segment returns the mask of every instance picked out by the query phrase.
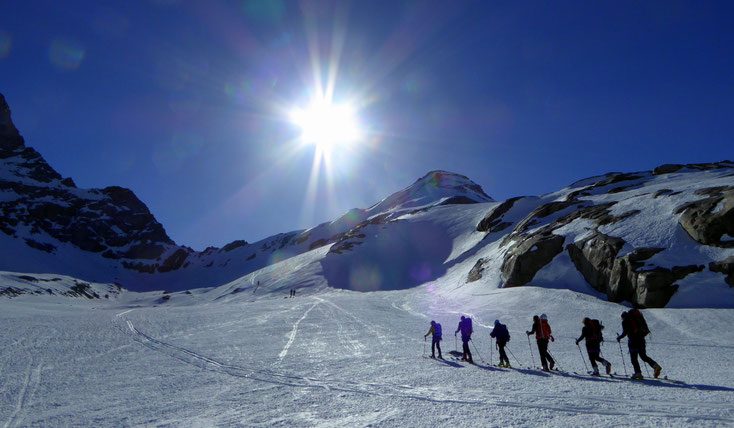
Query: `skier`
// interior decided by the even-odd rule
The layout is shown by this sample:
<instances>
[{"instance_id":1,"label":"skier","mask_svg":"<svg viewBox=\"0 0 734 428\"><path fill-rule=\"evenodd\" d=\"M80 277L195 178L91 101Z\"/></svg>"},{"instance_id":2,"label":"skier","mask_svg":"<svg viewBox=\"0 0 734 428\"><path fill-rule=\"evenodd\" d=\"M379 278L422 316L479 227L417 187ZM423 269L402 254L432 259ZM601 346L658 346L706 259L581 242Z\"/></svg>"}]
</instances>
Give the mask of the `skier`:
<instances>
[{"instance_id":1,"label":"skier","mask_svg":"<svg viewBox=\"0 0 734 428\"><path fill-rule=\"evenodd\" d=\"M443 360L440 346L440 342L442 339L442 329L441 324L436 322L432 320L430 329L426 335L424 335L424 340L428 335L432 335L432 345L431 349L432 351L431 358L435 358L435 348L439 349L438 350L438 358Z\"/></svg>"},{"instance_id":2,"label":"skier","mask_svg":"<svg viewBox=\"0 0 734 428\"><path fill-rule=\"evenodd\" d=\"M600 344L603 340L602 329L605 327L597 320L592 320L586 316L582 321L583 325L581 336L574 342L578 345L581 340L585 339L586 343L586 347L589 359L593 368L593 375L598 376L599 372L597 364L597 361L604 365L607 374L611 374L611 363L600 357Z\"/></svg>"},{"instance_id":3,"label":"skier","mask_svg":"<svg viewBox=\"0 0 734 428\"><path fill-rule=\"evenodd\" d=\"M499 367L505 367L510 368L510 362L505 352L505 347L507 343L510 339L510 335L507 328L505 324L501 324L499 320L495 320L494 324L494 328L490 334L490 336L496 339L496 343L499 350L500 360Z\"/></svg>"},{"instance_id":4,"label":"skier","mask_svg":"<svg viewBox=\"0 0 734 428\"><path fill-rule=\"evenodd\" d=\"M531 330L525 332L528 336L534 333L536 334L536 339L542 366L544 371L548 372L554 368L555 364L554 360L547 351L548 345L548 340L554 341L549 323L548 322L546 314L542 314L539 318L536 314L533 318L533 325Z\"/></svg>"},{"instance_id":5,"label":"skier","mask_svg":"<svg viewBox=\"0 0 734 428\"><path fill-rule=\"evenodd\" d=\"M621 316L623 333L616 338L618 342L627 335L628 339L628 345L631 361L635 372L632 376L633 379L643 380L638 360L638 356L654 369L654 378L659 377L662 367L646 354L646 345L644 337L649 331L640 310L634 309L629 312L623 312Z\"/></svg>"},{"instance_id":6,"label":"skier","mask_svg":"<svg viewBox=\"0 0 734 428\"><path fill-rule=\"evenodd\" d=\"M469 347L469 342L471 339L471 335L473 331L471 318L467 317L461 316L461 320L455 333L455 337L460 330L461 332L461 338L463 346L463 355L461 359L463 361L468 361L469 363L473 363L473 359Z\"/></svg>"}]
</instances>

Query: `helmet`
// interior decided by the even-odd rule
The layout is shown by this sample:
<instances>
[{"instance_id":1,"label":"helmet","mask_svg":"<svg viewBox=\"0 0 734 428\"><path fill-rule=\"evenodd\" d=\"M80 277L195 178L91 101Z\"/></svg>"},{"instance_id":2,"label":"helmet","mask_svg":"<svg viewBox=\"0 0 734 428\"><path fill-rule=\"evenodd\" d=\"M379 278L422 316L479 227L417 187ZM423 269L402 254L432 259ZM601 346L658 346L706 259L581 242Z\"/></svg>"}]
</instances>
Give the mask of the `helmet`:
<instances>
[{"instance_id":1,"label":"helmet","mask_svg":"<svg viewBox=\"0 0 734 428\"><path fill-rule=\"evenodd\" d=\"M534 315L533 318L534 321L536 321L540 318L539 317L538 315Z\"/></svg>"},{"instance_id":2,"label":"helmet","mask_svg":"<svg viewBox=\"0 0 734 428\"><path fill-rule=\"evenodd\" d=\"M494 323L494 325L496 325L500 324L500 321L499 320L495 320Z\"/></svg>"},{"instance_id":3,"label":"helmet","mask_svg":"<svg viewBox=\"0 0 734 428\"><path fill-rule=\"evenodd\" d=\"M461 316L461 320L465 320L465 317L463 316Z\"/></svg>"},{"instance_id":4,"label":"helmet","mask_svg":"<svg viewBox=\"0 0 734 428\"><path fill-rule=\"evenodd\" d=\"M431 325L435 325L435 321L433 319L430 323Z\"/></svg>"},{"instance_id":5,"label":"helmet","mask_svg":"<svg viewBox=\"0 0 734 428\"><path fill-rule=\"evenodd\" d=\"M540 318L544 320L547 320L547 315L544 313L540 315Z\"/></svg>"},{"instance_id":6,"label":"helmet","mask_svg":"<svg viewBox=\"0 0 734 428\"><path fill-rule=\"evenodd\" d=\"M590 321L591 320L587 317L585 317L582 321L583 324L585 325L589 323Z\"/></svg>"},{"instance_id":7,"label":"helmet","mask_svg":"<svg viewBox=\"0 0 734 428\"><path fill-rule=\"evenodd\" d=\"M623 319L627 317L628 313L626 311L621 314L621 318L623 318Z\"/></svg>"}]
</instances>

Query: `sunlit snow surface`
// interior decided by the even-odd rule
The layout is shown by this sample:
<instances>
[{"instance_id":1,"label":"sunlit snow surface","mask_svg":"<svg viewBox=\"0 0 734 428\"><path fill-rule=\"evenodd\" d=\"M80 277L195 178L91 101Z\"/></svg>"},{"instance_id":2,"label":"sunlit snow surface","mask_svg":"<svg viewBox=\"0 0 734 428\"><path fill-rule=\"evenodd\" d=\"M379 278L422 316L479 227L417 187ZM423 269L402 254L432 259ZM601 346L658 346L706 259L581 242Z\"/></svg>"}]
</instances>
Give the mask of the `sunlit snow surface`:
<instances>
[{"instance_id":1,"label":"sunlit snow surface","mask_svg":"<svg viewBox=\"0 0 734 428\"><path fill-rule=\"evenodd\" d=\"M563 374L546 374L532 368L526 334L533 313L548 313L556 341L549 348L563 370L584 372L584 366L574 340L579 334L583 315L599 318L606 324L604 354L613 364L615 372L624 374L619 347L613 339L624 307L573 291L526 287L502 290L485 290L443 282L401 291L363 293L332 290L316 284L294 298L273 289L281 284L265 279L256 292L252 287L235 293L223 288L172 294L169 301L161 301L161 293L126 293L110 299L92 300L51 296L24 296L0 300L0 423L4 426L125 426L130 425L223 426L492 426L525 425L576 426L731 425L734 421L734 373L732 367L734 309L661 309L644 311L652 330L647 352L663 366L663 374L687 384L645 383ZM445 357L455 348L453 333L461 313L473 315L476 367L452 361L440 362L421 357L431 349L423 339L432 318L443 324ZM497 351L490 352L489 327L497 317L509 325L511 361L520 370L500 370L488 364L490 357L497 363Z\"/></svg>"}]
</instances>

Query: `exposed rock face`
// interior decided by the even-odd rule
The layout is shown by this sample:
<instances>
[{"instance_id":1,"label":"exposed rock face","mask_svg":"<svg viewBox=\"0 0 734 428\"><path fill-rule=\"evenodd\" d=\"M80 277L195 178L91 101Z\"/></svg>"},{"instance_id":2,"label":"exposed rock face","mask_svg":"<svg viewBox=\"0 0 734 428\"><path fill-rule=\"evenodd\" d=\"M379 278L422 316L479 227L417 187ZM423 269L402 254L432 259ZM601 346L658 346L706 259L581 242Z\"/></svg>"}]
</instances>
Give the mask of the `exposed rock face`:
<instances>
[{"instance_id":1,"label":"exposed rock face","mask_svg":"<svg viewBox=\"0 0 734 428\"><path fill-rule=\"evenodd\" d=\"M641 307L664 307L679 287L676 283L691 274L702 271L706 266L696 264L662 267L646 261L668 248L630 248L624 239L602 233L601 229L630 233L630 227L624 225L626 221L641 213L641 208L666 206L651 200L678 197L685 192L687 201L671 215L680 214L679 223L693 239L702 244L726 248L734 248L734 185L709 187L693 191L688 188L663 188L658 184L647 191L643 188L652 180L662 183L655 175L678 173L672 178L683 180L689 187L691 182L683 178L686 174L704 171L724 170L715 177L734 177L725 172L734 169L734 162L725 161L715 163L683 165L664 165L651 172L629 173L612 173L579 181L571 185L568 192L551 194L544 203L535 203L532 198L513 198L493 207L477 225L477 231L492 233L511 229L501 239L500 248L505 248L502 267L505 288L532 283L537 272L554 261L569 233L573 243L565 246L573 265L594 289L606 294L611 302L627 301ZM724 273L730 286L734 281L732 259L709 264L711 271ZM484 266L483 260L479 260L469 273L467 282L481 279ZM636 198L634 203L622 203L628 198ZM627 247L624 257L619 255L623 247Z\"/></svg>"},{"instance_id":2,"label":"exposed rock face","mask_svg":"<svg viewBox=\"0 0 734 428\"><path fill-rule=\"evenodd\" d=\"M25 146L22 138L12 122L9 109L4 98L0 94L0 167L4 172L0 181L0 192L5 192L5 196L0 203L0 230L9 236L16 236L21 229L29 229L32 237L38 234L38 238L24 238L28 245L46 252L54 252L54 244L41 242L43 233L61 242L70 243L86 251L97 252L108 258L145 259L155 259L162 255L168 246L175 245L143 203L130 190L115 186L102 189L80 190L70 178L64 179L33 149Z\"/></svg>"},{"instance_id":3,"label":"exposed rock face","mask_svg":"<svg viewBox=\"0 0 734 428\"><path fill-rule=\"evenodd\" d=\"M24 141L12 122L10 109L3 95L0 93L0 150L13 150L22 149L24 146Z\"/></svg>"},{"instance_id":4,"label":"exposed rock face","mask_svg":"<svg viewBox=\"0 0 734 428\"><path fill-rule=\"evenodd\" d=\"M727 275L725 280L728 285L734 288L734 255L722 261L716 262L711 262L709 265L709 269L713 272L723 273L723 274Z\"/></svg>"},{"instance_id":5,"label":"exposed rock face","mask_svg":"<svg viewBox=\"0 0 734 428\"><path fill-rule=\"evenodd\" d=\"M502 268L502 273L506 280L505 287L513 287L525 285L530 282L538 271L553 260L554 257L563 251L564 237L550 233L542 233L533 235L511 248L506 255L504 261Z\"/></svg>"},{"instance_id":6,"label":"exposed rock face","mask_svg":"<svg viewBox=\"0 0 734 428\"><path fill-rule=\"evenodd\" d=\"M573 244L569 244L566 248L576 268L593 288L608 295L610 301L622 301L631 298L631 284L621 284L619 281L613 285L610 280L615 267L616 256L625 244L622 239L611 237L602 234L598 234L593 237Z\"/></svg>"},{"instance_id":7,"label":"exposed rock face","mask_svg":"<svg viewBox=\"0 0 734 428\"><path fill-rule=\"evenodd\" d=\"M522 199L522 197L514 197L503 202L487 214L480 222L477 227L477 231L484 232L497 232L503 230L512 225L512 223L502 221L503 216L512 208L516 201Z\"/></svg>"},{"instance_id":8,"label":"exposed rock face","mask_svg":"<svg viewBox=\"0 0 734 428\"><path fill-rule=\"evenodd\" d=\"M567 250L575 266L593 288L607 294L610 301L617 302L628 301L640 307L664 307L678 288L674 283L694 272L700 272L705 267L693 265L668 269L660 267L644 269L644 261L665 249L661 248L640 248L622 257L616 257L626 243L621 239L598 233L589 238L567 246Z\"/></svg>"},{"instance_id":9,"label":"exposed rock face","mask_svg":"<svg viewBox=\"0 0 734 428\"><path fill-rule=\"evenodd\" d=\"M484 269L483 266L485 262L485 259L481 258L477 260L477 261L471 270L468 275L467 283L474 282L482 278L482 274Z\"/></svg>"},{"instance_id":10,"label":"exposed rock face","mask_svg":"<svg viewBox=\"0 0 734 428\"><path fill-rule=\"evenodd\" d=\"M678 208L675 213L680 214L679 223L693 239L702 244L726 248L734 248L734 186L723 187L704 189L699 190L695 193L709 197L688 203ZM723 238L728 235L728 240Z\"/></svg>"},{"instance_id":11,"label":"exposed rock face","mask_svg":"<svg viewBox=\"0 0 734 428\"><path fill-rule=\"evenodd\" d=\"M656 167L653 171L653 175L659 175L677 172L685 169L690 170L697 170L701 171L724 168L730 167L734 165L734 162L727 160L723 161L710 163L688 164L684 165L676 164L667 164Z\"/></svg>"},{"instance_id":12,"label":"exposed rock face","mask_svg":"<svg viewBox=\"0 0 734 428\"><path fill-rule=\"evenodd\" d=\"M247 241L241 240L237 240L225 245L222 249L222 251L228 252L240 247L242 247L248 245Z\"/></svg>"},{"instance_id":13,"label":"exposed rock face","mask_svg":"<svg viewBox=\"0 0 734 428\"><path fill-rule=\"evenodd\" d=\"M615 203L595 205L590 205L578 200L567 201L561 202L553 202L539 206L521 220L504 240L501 246L510 246L505 254L502 268L502 272L505 279L505 287L511 287L524 285L532 281L536 273L550 262L563 251L564 236L552 233L557 229L579 219L593 220L597 225L613 224L637 213L636 211L630 211L618 216L611 214L611 209ZM541 222L555 213L561 213L560 217L544 225ZM527 233L533 227L537 228L531 234ZM615 254L620 250L616 249Z\"/></svg>"}]
</instances>

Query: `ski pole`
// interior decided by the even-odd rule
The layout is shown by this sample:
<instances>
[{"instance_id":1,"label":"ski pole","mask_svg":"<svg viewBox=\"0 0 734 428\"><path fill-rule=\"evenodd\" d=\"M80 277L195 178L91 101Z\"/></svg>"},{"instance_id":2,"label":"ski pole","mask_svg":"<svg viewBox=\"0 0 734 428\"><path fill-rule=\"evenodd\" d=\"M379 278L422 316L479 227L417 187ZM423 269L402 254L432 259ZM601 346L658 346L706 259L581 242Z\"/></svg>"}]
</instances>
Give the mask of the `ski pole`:
<instances>
[{"instance_id":1,"label":"ski pole","mask_svg":"<svg viewBox=\"0 0 734 428\"><path fill-rule=\"evenodd\" d=\"M458 345L456 333L455 334L455 352L458 352Z\"/></svg>"},{"instance_id":2,"label":"ski pole","mask_svg":"<svg viewBox=\"0 0 734 428\"><path fill-rule=\"evenodd\" d=\"M619 349L620 349L620 353L623 363L624 370L625 372L625 376L629 376L628 375L626 368L626 365L620 341L618 341ZM617 336L619 337L619 335L617 332Z\"/></svg>"},{"instance_id":3,"label":"ski pole","mask_svg":"<svg viewBox=\"0 0 734 428\"><path fill-rule=\"evenodd\" d=\"M649 364L645 361L642 361L646 370L647 377L649 378L650 376L648 365Z\"/></svg>"},{"instance_id":4,"label":"ski pole","mask_svg":"<svg viewBox=\"0 0 734 428\"><path fill-rule=\"evenodd\" d=\"M425 357L426 349L426 338L424 337L423 355L423 357Z\"/></svg>"},{"instance_id":5,"label":"ski pole","mask_svg":"<svg viewBox=\"0 0 734 428\"><path fill-rule=\"evenodd\" d=\"M518 365L518 366L522 366L522 365L511 350L510 350L509 346L506 346L505 348L513 357L516 361Z\"/></svg>"},{"instance_id":6,"label":"ski pole","mask_svg":"<svg viewBox=\"0 0 734 428\"><path fill-rule=\"evenodd\" d=\"M483 362L481 363L485 363L481 355L478 351L477 347L473 341L473 340L470 339L470 341L474 347L475 349L475 351L480 358L480 360Z\"/></svg>"},{"instance_id":7,"label":"ski pole","mask_svg":"<svg viewBox=\"0 0 734 428\"><path fill-rule=\"evenodd\" d=\"M490 338L490 365L493 365L493 338Z\"/></svg>"},{"instance_id":8,"label":"ski pole","mask_svg":"<svg viewBox=\"0 0 734 428\"><path fill-rule=\"evenodd\" d=\"M532 353L532 347L530 341L529 335L527 335L529 348L531 356L532 361L533 363L533 367L535 367L533 351Z\"/></svg>"},{"instance_id":9,"label":"ski pole","mask_svg":"<svg viewBox=\"0 0 734 428\"><path fill-rule=\"evenodd\" d=\"M583 356L583 354L578 343L576 343L581 356L583 362L586 370L588 373L588 367Z\"/></svg>"}]
</instances>

